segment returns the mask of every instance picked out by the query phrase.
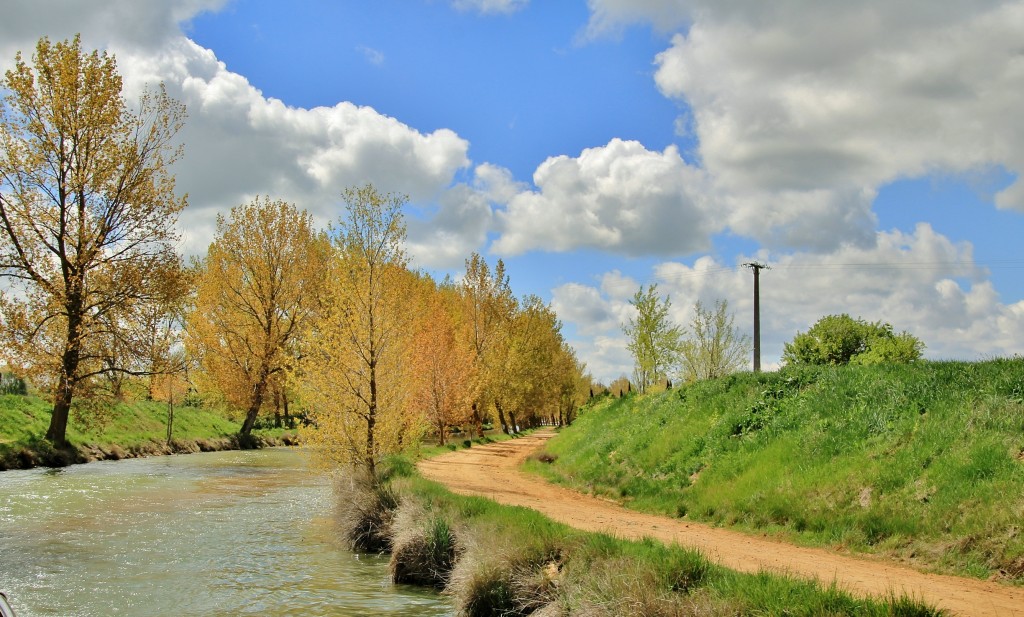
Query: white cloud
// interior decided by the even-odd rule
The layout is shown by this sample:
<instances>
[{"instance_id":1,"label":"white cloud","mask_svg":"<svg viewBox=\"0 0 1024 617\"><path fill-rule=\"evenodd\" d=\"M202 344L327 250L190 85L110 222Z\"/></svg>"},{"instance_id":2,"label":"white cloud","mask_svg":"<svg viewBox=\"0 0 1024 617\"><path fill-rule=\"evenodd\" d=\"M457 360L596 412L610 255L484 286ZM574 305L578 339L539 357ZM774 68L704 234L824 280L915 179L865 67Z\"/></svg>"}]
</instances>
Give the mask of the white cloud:
<instances>
[{"instance_id":1,"label":"white cloud","mask_svg":"<svg viewBox=\"0 0 1024 617\"><path fill-rule=\"evenodd\" d=\"M586 28L587 37L594 38L608 34L618 33L624 26L647 21L662 31L678 27L685 23L688 16L688 6L693 3L684 0L588 0L587 4L591 12L591 16Z\"/></svg>"},{"instance_id":2,"label":"white cloud","mask_svg":"<svg viewBox=\"0 0 1024 617\"><path fill-rule=\"evenodd\" d=\"M492 246L492 251L506 255L516 255L531 250L566 251L585 247L594 248L630 255L657 254L684 254L707 248L710 235L724 225L725 214L717 211L707 198L704 173L683 161L676 147L671 146L660 152L649 151L637 142L614 139L605 146L584 150L578 158L563 156L550 158L540 165L533 177L539 191L522 191L510 199L506 209L498 212L501 235Z\"/></svg>"},{"instance_id":3,"label":"white cloud","mask_svg":"<svg viewBox=\"0 0 1024 617\"><path fill-rule=\"evenodd\" d=\"M363 45L359 45L355 49L363 55L370 64L377 66L383 65L385 58L384 53L376 49Z\"/></svg>"},{"instance_id":4,"label":"white cloud","mask_svg":"<svg viewBox=\"0 0 1024 617\"><path fill-rule=\"evenodd\" d=\"M825 315L845 313L871 321L880 320L920 337L927 345L926 357L967 359L1024 354L1024 302L1004 304L988 279L988 271L974 264L971 244L952 242L923 223L912 233L880 232L870 247L844 246L831 253L760 254L752 257L769 262L773 269L761 272L762 365L774 366L781 357L783 345ZM601 369L594 374L606 380L631 371L630 355L613 355L606 350L626 349L620 326L629 310L628 299L640 284L611 271L599 287L571 283L552 290L560 316L584 337L572 340L583 360ZM689 324L696 300L710 306L717 300L727 300L737 326L750 335L752 310L752 274L739 264L750 260L743 256L730 265L706 256L689 265L671 261L654 266L648 283L657 283L659 293L672 299L671 317L679 324ZM604 337L600 350L590 339Z\"/></svg>"},{"instance_id":5,"label":"white cloud","mask_svg":"<svg viewBox=\"0 0 1024 617\"><path fill-rule=\"evenodd\" d=\"M215 214L263 194L284 199L310 211L323 225L341 215L340 194L345 187L372 183L382 191L408 195L412 203L438 203L442 230L434 236L443 244L438 250L469 246L466 238L480 238L480 224L489 220L478 207L463 206L461 210L475 212L460 232L447 214L459 199L449 192L456 173L469 165L468 142L447 128L424 133L373 109L348 102L310 109L292 107L264 95L244 77L228 70L212 51L201 47L183 35L179 26L201 11L218 9L223 0L188 0L164 3L110 2L96 8L87 3L38 3L7 12L0 28L7 46L30 51L41 34L63 39L81 29L84 48L104 47L115 53L129 99L151 86L163 82L170 95L187 105L188 119L178 139L186 145L184 157L174 166L178 191L188 193L190 205L181 217L186 253L204 252L212 236ZM417 254L434 254L426 236L418 237ZM461 241L452 245L451 234L458 234ZM13 59L13 50L0 61Z\"/></svg>"},{"instance_id":6,"label":"white cloud","mask_svg":"<svg viewBox=\"0 0 1024 617\"><path fill-rule=\"evenodd\" d=\"M691 105L702 161L717 189L731 195L736 206L735 230L764 241L820 249L829 242L863 243L874 222L868 209L876 189L896 179L940 172L963 172L1000 164L1018 175L1024 168L1024 119L1016 112L1018 93L1024 89L1020 42L1024 36L1024 2L875 2L689 3L678 8L694 20L688 32L674 36L670 47L657 57L656 83L663 93ZM1019 182L997 197L998 205L1024 210L1024 189ZM831 219L846 221L809 237L806 232ZM790 231L794 224L807 230Z\"/></svg>"},{"instance_id":7,"label":"white cloud","mask_svg":"<svg viewBox=\"0 0 1024 617\"><path fill-rule=\"evenodd\" d=\"M408 249L416 265L429 268L448 269L461 265L472 252L478 251L485 241L493 216L491 205L487 195L463 184L459 184L442 194L435 212L428 218L408 217Z\"/></svg>"},{"instance_id":8,"label":"white cloud","mask_svg":"<svg viewBox=\"0 0 1024 617\"><path fill-rule=\"evenodd\" d=\"M529 4L529 0L452 0L451 4L456 10L477 12L481 14L510 14L522 9Z\"/></svg>"}]
</instances>

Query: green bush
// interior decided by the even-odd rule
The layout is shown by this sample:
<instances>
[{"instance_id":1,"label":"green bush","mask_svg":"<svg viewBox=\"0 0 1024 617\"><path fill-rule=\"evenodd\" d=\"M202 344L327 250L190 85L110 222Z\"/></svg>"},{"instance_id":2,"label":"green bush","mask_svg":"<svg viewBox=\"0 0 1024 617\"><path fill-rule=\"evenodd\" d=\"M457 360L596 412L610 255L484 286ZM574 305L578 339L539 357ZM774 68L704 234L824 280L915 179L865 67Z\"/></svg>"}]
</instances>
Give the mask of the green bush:
<instances>
[{"instance_id":1,"label":"green bush","mask_svg":"<svg viewBox=\"0 0 1024 617\"><path fill-rule=\"evenodd\" d=\"M787 365L831 365L854 364L869 365L887 363L909 363L920 358L924 349L923 342L906 332L895 334L890 324L881 322L867 322L861 319L853 319L847 314L824 316L805 333L797 333L793 341L784 345L783 363Z\"/></svg>"}]
</instances>

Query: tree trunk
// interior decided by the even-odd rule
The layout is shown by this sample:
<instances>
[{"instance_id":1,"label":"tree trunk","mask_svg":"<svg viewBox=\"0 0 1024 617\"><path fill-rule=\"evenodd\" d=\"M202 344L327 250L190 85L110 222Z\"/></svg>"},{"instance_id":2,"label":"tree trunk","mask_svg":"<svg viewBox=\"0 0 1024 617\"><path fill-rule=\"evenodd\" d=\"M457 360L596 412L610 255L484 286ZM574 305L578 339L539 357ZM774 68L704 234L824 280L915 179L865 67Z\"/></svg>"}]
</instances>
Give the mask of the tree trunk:
<instances>
[{"instance_id":1,"label":"tree trunk","mask_svg":"<svg viewBox=\"0 0 1024 617\"><path fill-rule=\"evenodd\" d=\"M244 422L238 434L243 437L249 437L253 428L259 412L262 406L265 390L265 381L257 383L255 389L252 401L248 410Z\"/></svg>"},{"instance_id":2,"label":"tree trunk","mask_svg":"<svg viewBox=\"0 0 1024 617\"><path fill-rule=\"evenodd\" d=\"M72 395L67 378L63 373L60 377L58 387L54 397L54 404L48 429L44 438L58 448L67 447L66 432L72 399Z\"/></svg>"},{"instance_id":3,"label":"tree trunk","mask_svg":"<svg viewBox=\"0 0 1024 617\"><path fill-rule=\"evenodd\" d=\"M507 435L511 435L510 429L500 402L495 401L495 406L503 432Z\"/></svg>"},{"instance_id":4,"label":"tree trunk","mask_svg":"<svg viewBox=\"0 0 1024 617\"><path fill-rule=\"evenodd\" d=\"M518 433L518 427L515 414L514 412L510 412L509 416L510 420L509 430L506 430L506 434Z\"/></svg>"},{"instance_id":5,"label":"tree trunk","mask_svg":"<svg viewBox=\"0 0 1024 617\"><path fill-rule=\"evenodd\" d=\"M68 445L66 438L66 432L73 395L73 387L74 379L77 374L80 357L80 334L81 318L80 311L81 301L73 299L68 302L67 340L62 358L62 365L49 426L44 438L57 447L64 447Z\"/></svg>"}]
</instances>

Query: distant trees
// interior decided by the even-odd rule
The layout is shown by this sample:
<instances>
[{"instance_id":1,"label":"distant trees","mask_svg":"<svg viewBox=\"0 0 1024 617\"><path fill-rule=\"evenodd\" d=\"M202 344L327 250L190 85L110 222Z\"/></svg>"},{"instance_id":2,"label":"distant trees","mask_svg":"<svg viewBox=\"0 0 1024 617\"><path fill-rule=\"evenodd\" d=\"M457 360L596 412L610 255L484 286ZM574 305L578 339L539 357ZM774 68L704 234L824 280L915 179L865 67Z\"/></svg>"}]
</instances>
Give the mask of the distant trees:
<instances>
[{"instance_id":1,"label":"distant trees","mask_svg":"<svg viewBox=\"0 0 1024 617\"><path fill-rule=\"evenodd\" d=\"M669 315L671 304L669 297L661 298L657 293L657 284L652 284L645 290L642 285L629 302L636 310L636 317L630 317L622 329L628 338L627 347L634 357L634 381L641 394L656 382L663 382L678 370L681 358L684 330L670 320Z\"/></svg>"},{"instance_id":2,"label":"distant trees","mask_svg":"<svg viewBox=\"0 0 1024 617\"><path fill-rule=\"evenodd\" d=\"M906 332L894 333L891 324L880 322L867 322L862 319L854 319L846 314L824 316L805 333L797 333L793 340L784 346L783 363L789 365L811 364L818 365L905 363L915 361L921 357L925 346L921 340Z\"/></svg>"},{"instance_id":3,"label":"distant trees","mask_svg":"<svg viewBox=\"0 0 1024 617\"><path fill-rule=\"evenodd\" d=\"M688 380L716 379L746 367L751 347L750 339L738 331L734 324L734 316L728 313L728 304L726 300L716 301L714 310L707 308L699 301L694 305L694 314L688 334L681 346L682 354L683 377Z\"/></svg>"},{"instance_id":4,"label":"distant trees","mask_svg":"<svg viewBox=\"0 0 1024 617\"><path fill-rule=\"evenodd\" d=\"M229 218L218 216L216 236L205 257L198 265L197 286L193 309L188 319L189 349L197 358L210 385L232 406L243 411L244 415L239 434L245 436L250 434L260 411L276 384L296 362L296 343L319 303L327 264L327 241L323 233L315 230L311 216L290 203L258 198L249 203L231 209Z\"/></svg>"},{"instance_id":5,"label":"distant trees","mask_svg":"<svg viewBox=\"0 0 1024 617\"><path fill-rule=\"evenodd\" d=\"M175 196L174 177L167 171L181 152L171 144L185 117L184 107L160 90L143 95L137 112L130 111L122 97L122 81L112 55L84 52L79 37L54 44L45 37L38 42L31 66L18 53L14 68L6 72L0 90L6 91L0 106L0 274L10 278L15 293L0 296L0 339L12 359L31 372L52 396L53 408L46 438L57 446L65 444L69 413L76 396L90 390L102 375L145 373L130 342L136 315L147 306L165 304L182 293L175 222L186 201Z\"/></svg>"}]
</instances>

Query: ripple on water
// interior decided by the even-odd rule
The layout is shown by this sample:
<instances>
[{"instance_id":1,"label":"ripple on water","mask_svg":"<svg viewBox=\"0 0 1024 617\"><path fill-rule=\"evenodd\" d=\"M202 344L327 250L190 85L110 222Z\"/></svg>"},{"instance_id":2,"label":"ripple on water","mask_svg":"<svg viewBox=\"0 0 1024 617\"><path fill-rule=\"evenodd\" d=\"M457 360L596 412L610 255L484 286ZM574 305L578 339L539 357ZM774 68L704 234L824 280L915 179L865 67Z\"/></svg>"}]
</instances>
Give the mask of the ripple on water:
<instances>
[{"instance_id":1,"label":"ripple on water","mask_svg":"<svg viewBox=\"0 0 1024 617\"><path fill-rule=\"evenodd\" d=\"M274 616L383 615L438 616L452 613L446 601L433 593L388 584L386 558L357 556L336 547L331 520L332 496L328 479L309 470L302 455L292 450L271 450L204 454L96 463L72 467L57 473L33 470L0 473L0 545L5 549L0 565L0 585L13 599L19 617L118 615L155 617L185 614Z\"/></svg>"}]
</instances>

